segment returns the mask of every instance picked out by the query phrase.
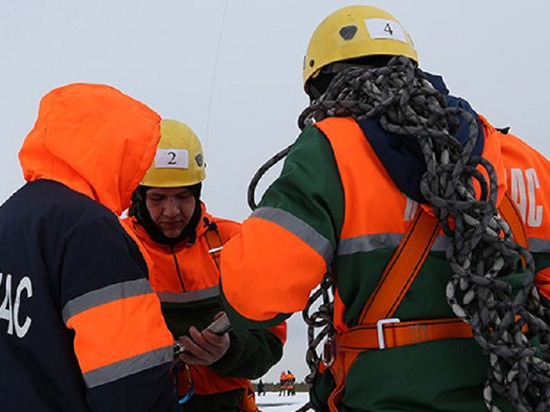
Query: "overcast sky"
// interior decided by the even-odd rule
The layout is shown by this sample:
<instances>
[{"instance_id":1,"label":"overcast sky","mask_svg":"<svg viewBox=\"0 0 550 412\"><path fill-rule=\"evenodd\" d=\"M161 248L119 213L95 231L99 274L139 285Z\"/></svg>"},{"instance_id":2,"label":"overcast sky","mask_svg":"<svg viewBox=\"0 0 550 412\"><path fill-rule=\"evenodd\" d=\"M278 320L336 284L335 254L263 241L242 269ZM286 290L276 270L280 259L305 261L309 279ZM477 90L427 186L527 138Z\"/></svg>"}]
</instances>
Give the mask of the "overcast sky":
<instances>
[{"instance_id":1,"label":"overcast sky","mask_svg":"<svg viewBox=\"0 0 550 412\"><path fill-rule=\"evenodd\" d=\"M204 195L209 211L223 217L242 220L250 213L246 199L246 190L251 178L261 164L293 141L299 132L295 120L308 103L301 84L301 70L304 53L310 36L319 22L331 12L351 3L333 0L86 0L0 0L0 198L2 202L23 183L17 153L25 136L33 126L40 98L52 88L76 81L107 83L146 103L164 117L185 121L201 138L206 153L207 173ZM550 3L546 1L476 0L445 1L439 0L389 0L364 3L384 8L399 19L417 46L421 68L443 75L451 92L468 100L472 106L497 126L510 126L513 132L548 156L550 152L547 99L550 94L548 70L550 44ZM282 362L271 370L264 380L275 381L282 370L291 369L301 381L307 372L304 359L306 335L301 317L298 313L289 320L289 339ZM276 175L276 171L267 175L260 186L258 196Z\"/></svg>"}]
</instances>

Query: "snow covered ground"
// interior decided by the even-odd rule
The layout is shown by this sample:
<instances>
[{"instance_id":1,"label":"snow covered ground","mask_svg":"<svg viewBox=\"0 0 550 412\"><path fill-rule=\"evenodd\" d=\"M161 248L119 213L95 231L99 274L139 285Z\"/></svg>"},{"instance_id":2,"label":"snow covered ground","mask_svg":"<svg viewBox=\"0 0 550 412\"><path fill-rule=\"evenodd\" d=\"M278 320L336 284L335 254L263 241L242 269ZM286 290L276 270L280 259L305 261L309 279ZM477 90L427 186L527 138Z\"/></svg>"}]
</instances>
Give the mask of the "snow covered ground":
<instances>
[{"instance_id":1,"label":"snow covered ground","mask_svg":"<svg viewBox=\"0 0 550 412\"><path fill-rule=\"evenodd\" d=\"M266 395L258 396L256 393L256 402L260 411L263 412L295 412L309 401L309 394L306 392L297 392L295 396L279 396L277 392L267 392Z\"/></svg>"}]
</instances>

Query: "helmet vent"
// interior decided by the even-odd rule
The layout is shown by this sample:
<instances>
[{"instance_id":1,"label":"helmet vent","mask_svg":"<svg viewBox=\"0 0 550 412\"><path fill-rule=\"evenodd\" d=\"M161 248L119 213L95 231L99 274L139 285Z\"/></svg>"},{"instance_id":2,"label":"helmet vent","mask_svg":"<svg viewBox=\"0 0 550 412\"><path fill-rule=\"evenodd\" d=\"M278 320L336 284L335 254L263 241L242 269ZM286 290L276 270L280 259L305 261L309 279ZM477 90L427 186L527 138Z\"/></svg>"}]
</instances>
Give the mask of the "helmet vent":
<instances>
[{"instance_id":1,"label":"helmet vent","mask_svg":"<svg viewBox=\"0 0 550 412\"><path fill-rule=\"evenodd\" d=\"M198 153L195 157L195 160L198 166L201 167L204 165L204 161L203 158L202 153Z\"/></svg>"},{"instance_id":2,"label":"helmet vent","mask_svg":"<svg viewBox=\"0 0 550 412\"><path fill-rule=\"evenodd\" d=\"M341 37L345 40L350 40L354 37L358 30L357 26L353 25L348 25L350 26L345 26L340 29L339 33Z\"/></svg>"}]
</instances>

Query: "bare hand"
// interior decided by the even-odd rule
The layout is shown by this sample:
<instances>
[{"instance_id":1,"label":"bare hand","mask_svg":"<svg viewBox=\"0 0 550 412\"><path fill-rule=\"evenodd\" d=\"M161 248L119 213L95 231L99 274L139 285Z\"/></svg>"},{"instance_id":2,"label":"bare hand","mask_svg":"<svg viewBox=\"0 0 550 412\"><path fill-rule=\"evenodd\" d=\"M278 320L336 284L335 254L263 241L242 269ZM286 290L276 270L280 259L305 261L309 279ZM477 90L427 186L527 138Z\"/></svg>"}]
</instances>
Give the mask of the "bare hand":
<instances>
[{"instance_id":1,"label":"bare hand","mask_svg":"<svg viewBox=\"0 0 550 412\"><path fill-rule=\"evenodd\" d=\"M220 359L228 350L230 343L229 334L217 335L207 330L199 331L196 327L192 326L189 330L189 336L182 336L179 340L186 346L186 351L179 355L179 360L191 365L201 365L208 366ZM219 312L213 319L217 319L223 312Z\"/></svg>"}]
</instances>

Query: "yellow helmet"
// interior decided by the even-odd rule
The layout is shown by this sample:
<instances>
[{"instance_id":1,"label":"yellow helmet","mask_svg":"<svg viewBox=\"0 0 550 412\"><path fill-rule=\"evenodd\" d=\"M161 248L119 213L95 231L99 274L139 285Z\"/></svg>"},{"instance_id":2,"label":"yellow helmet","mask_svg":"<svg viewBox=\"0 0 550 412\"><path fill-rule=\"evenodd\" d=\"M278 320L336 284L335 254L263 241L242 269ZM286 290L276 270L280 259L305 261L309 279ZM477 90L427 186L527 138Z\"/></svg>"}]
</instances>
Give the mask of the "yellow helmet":
<instances>
[{"instance_id":1,"label":"yellow helmet","mask_svg":"<svg viewBox=\"0 0 550 412\"><path fill-rule=\"evenodd\" d=\"M140 185L155 187L175 187L190 186L199 183L206 178L204 156L200 141L194 132L184 123L174 120L163 119L160 123L161 131L161 137L157 149L154 161L147 171Z\"/></svg>"},{"instance_id":2,"label":"yellow helmet","mask_svg":"<svg viewBox=\"0 0 550 412\"><path fill-rule=\"evenodd\" d=\"M356 5L342 8L332 13L321 22L311 37L303 64L303 81L304 87L309 79L318 75L321 68L329 64L366 56L383 55L404 55L418 63L417 53L410 37L396 18L387 12L376 7Z\"/></svg>"}]
</instances>

